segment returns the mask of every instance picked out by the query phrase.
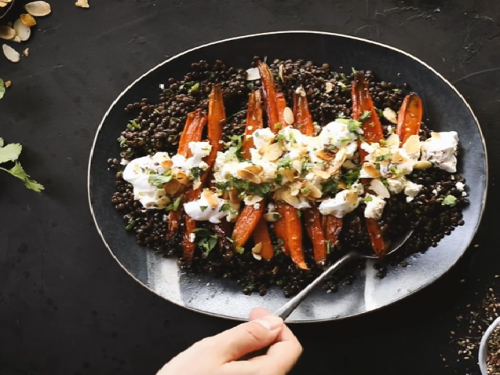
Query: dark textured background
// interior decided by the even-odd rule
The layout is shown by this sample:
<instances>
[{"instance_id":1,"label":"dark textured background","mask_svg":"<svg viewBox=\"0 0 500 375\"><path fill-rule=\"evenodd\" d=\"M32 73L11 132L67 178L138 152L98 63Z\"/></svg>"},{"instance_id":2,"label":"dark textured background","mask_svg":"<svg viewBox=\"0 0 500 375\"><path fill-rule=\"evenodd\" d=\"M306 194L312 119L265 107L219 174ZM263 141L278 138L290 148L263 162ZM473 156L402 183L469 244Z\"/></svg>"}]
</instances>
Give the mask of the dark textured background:
<instances>
[{"instance_id":1,"label":"dark textured background","mask_svg":"<svg viewBox=\"0 0 500 375\"><path fill-rule=\"evenodd\" d=\"M500 204L495 184L500 158L499 102L500 56L500 3L495 0L320 1L220 0L175 1L129 0L91 0L91 10L76 8L71 0L52 0L53 14L39 21L29 42L30 56L15 66L0 56L0 78L14 82L0 103L0 134L9 142L21 142L24 146L22 161L26 169L48 189L41 195L23 189L21 182L0 173L0 375L152 374L175 354L199 339L230 327L233 323L183 310L153 295L130 278L113 260L99 238L89 213L86 189L87 160L94 133L104 113L120 91L141 74L166 58L191 47L224 38L258 32L291 29L323 30L354 35L389 44L412 53L437 69L465 95L479 119L487 140L490 165L490 192L487 212L475 243L459 266L436 284L406 301L367 317L335 323L293 326L306 350L293 374L472 374L450 353L455 349L449 342L449 331L456 327L456 315L466 304L479 302L496 272L500 273L500 255L497 248L495 210ZM449 357L450 367L446 369L441 358L442 353Z\"/></svg>"}]
</instances>

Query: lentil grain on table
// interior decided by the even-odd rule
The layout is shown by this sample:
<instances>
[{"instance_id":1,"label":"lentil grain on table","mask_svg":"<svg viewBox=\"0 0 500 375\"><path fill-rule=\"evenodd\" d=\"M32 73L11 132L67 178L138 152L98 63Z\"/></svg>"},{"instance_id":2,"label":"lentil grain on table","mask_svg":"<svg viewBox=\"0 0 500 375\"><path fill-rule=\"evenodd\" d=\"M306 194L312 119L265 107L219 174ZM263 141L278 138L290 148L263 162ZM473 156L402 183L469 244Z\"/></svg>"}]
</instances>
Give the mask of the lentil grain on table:
<instances>
[{"instance_id":1,"label":"lentil grain on table","mask_svg":"<svg viewBox=\"0 0 500 375\"><path fill-rule=\"evenodd\" d=\"M221 60L211 64L204 60L191 64L191 71L181 79L170 78L164 85L158 102L152 103L148 98L126 105L125 112L133 117L118 139L121 151L120 158L127 160L162 151L172 154L176 152L180 136L188 113L198 108L208 110L208 96L214 83L219 83L222 87L227 118L223 126L224 140L228 141L230 136L244 134L248 93L261 87L260 80L246 81L246 70L227 66ZM455 186L456 182L466 182L457 174L450 174L435 168L416 170L411 175L412 181L425 186L410 204L406 202L404 195L392 195L379 223L389 238L414 228L414 234L400 252L389 263L380 261L376 266L379 277L384 277L388 268L403 262L408 255L434 246L457 226L463 224L461 211L468 201ZM310 262L311 271L307 272L297 268L289 258L280 252L269 262L255 260L250 251L240 254L236 252L214 250L209 255L199 252L195 255L192 267L192 272L206 272L218 277L234 279L246 294L257 292L263 295L274 285L283 289L285 296L292 296L301 290L322 272L322 268ZM269 66L288 103L293 103L293 94L298 86L304 87L313 119L319 126L323 126L338 117L351 115L350 88L355 72L343 73L332 71L328 64L316 65L310 61L274 60ZM122 179L118 171L115 192L110 200L123 216L127 231L135 234L138 243L166 256L179 256L179 267L185 268L179 248L166 243L167 216L163 211L143 210L140 203L134 200L131 185ZM360 205L354 212L346 216L340 238L342 250L332 250L329 256L329 262L335 261L348 249L370 249L370 243L363 217L364 203ZM397 112L409 85L398 87L392 82L378 81L372 71L364 71L375 106L379 109L390 108ZM346 268L325 283L324 288L328 293L336 292L341 282L352 283L364 266L362 261ZM454 207L439 204L448 195L453 195L457 200ZM382 117L383 128L386 137L393 124ZM420 135L422 139L428 138L430 132L426 125L422 124ZM311 243L305 243L305 259L312 259ZM119 160L115 158L108 161L111 168L121 169ZM260 59L257 55L250 64L254 67ZM271 226L272 242L277 245ZM280 74L279 65L284 65Z\"/></svg>"}]
</instances>

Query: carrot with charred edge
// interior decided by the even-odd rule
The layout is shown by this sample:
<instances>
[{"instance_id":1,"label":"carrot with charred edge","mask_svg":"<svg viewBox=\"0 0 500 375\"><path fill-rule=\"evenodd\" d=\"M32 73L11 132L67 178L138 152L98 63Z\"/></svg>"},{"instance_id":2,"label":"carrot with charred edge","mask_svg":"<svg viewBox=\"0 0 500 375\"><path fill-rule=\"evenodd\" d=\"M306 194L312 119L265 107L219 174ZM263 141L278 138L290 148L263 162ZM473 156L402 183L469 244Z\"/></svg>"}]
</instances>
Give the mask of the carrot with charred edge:
<instances>
[{"instance_id":1,"label":"carrot with charred edge","mask_svg":"<svg viewBox=\"0 0 500 375\"><path fill-rule=\"evenodd\" d=\"M211 145L211 151L205 161L209 166L211 168L216 159L217 154L222 148L221 141L223 137L223 121L225 121L225 111L223 101L223 94L220 85L215 84L209 96L208 119L208 138Z\"/></svg>"},{"instance_id":2,"label":"carrot with charred edge","mask_svg":"<svg viewBox=\"0 0 500 375\"><path fill-rule=\"evenodd\" d=\"M423 105L421 99L416 93L412 93L406 96L400 109L398 115L398 121L396 129L396 133L399 137L401 143L405 143L408 138L412 135L418 135L423 115Z\"/></svg>"},{"instance_id":3,"label":"carrot with charred edge","mask_svg":"<svg viewBox=\"0 0 500 375\"><path fill-rule=\"evenodd\" d=\"M190 266L192 262L195 248L196 248L196 243L190 241L190 234L193 233L196 228L196 221L188 215L185 215L185 230L182 243L183 253L183 258L187 265Z\"/></svg>"},{"instance_id":4,"label":"carrot with charred edge","mask_svg":"<svg viewBox=\"0 0 500 375\"><path fill-rule=\"evenodd\" d=\"M261 103L261 98L260 91L255 91L251 93L249 100L247 115L245 131L245 136L242 147L243 153L245 159L251 159L250 149L255 147L252 136L256 129L263 129L263 121Z\"/></svg>"},{"instance_id":5,"label":"carrot with charred edge","mask_svg":"<svg viewBox=\"0 0 500 375\"><path fill-rule=\"evenodd\" d=\"M315 136L314 126L310 112L309 107L306 96L303 96L299 93L294 93L294 107L293 105L294 122L293 126L297 129L303 134L309 136Z\"/></svg>"},{"instance_id":6,"label":"carrot with charred edge","mask_svg":"<svg viewBox=\"0 0 500 375\"><path fill-rule=\"evenodd\" d=\"M281 250L287 255L289 255L289 252L285 245L285 240L287 235L286 230L286 224L284 216L284 203L278 202L276 202L276 211L280 216L280 217L274 224L274 229L277 239L282 241Z\"/></svg>"},{"instance_id":7,"label":"carrot with charred edge","mask_svg":"<svg viewBox=\"0 0 500 375\"><path fill-rule=\"evenodd\" d=\"M259 221L252 235L252 238L255 244L262 244L261 250L259 254L262 258L266 260L270 260L274 255L274 250L268 230L267 223L263 217Z\"/></svg>"},{"instance_id":8,"label":"carrot with charred edge","mask_svg":"<svg viewBox=\"0 0 500 375\"><path fill-rule=\"evenodd\" d=\"M326 247L327 243L326 241L321 223L321 216L319 211L317 207L313 205L313 207L304 211L305 224L307 232L311 240L313 245L313 249L314 259L317 264L324 264L327 258L327 251Z\"/></svg>"},{"instance_id":9,"label":"carrot with charred edge","mask_svg":"<svg viewBox=\"0 0 500 375\"><path fill-rule=\"evenodd\" d=\"M257 226L258 223L262 217L264 210L264 204L259 204L257 205L249 205L245 206L238 219L234 228L232 238L234 247L236 250L244 246L247 241Z\"/></svg>"},{"instance_id":10,"label":"carrot with charred edge","mask_svg":"<svg viewBox=\"0 0 500 375\"><path fill-rule=\"evenodd\" d=\"M342 229L343 224L343 220L331 215L327 215L329 216L324 216L323 228L326 240L330 242L330 248L334 247L334 246L338 247L339 243L339 239L340 233Z\"/></svg>"},{"instance_id":11,"label":"carrot with charred edge","mask_svg":"<svg viewBox=\"0 0 500 375\"><path fill-rule=\"evenodd\" d=\"M282 92L278 92L277 94L276 92L276 104L278 113L279 123L280 124L277 128L275 132L279 132L279 130L284 128L289 125L285 120L284 116L285 110L287 106L286 100L284 95Z\"/></svg>"},{"instance_id":12,"label":"carrot with charred edge","mask_svg":"<svg viewBox=\"0 0 500 375\"><path fill-rule=\"evenodd\" d=\"M179 141L178 154L188 157L192 156L189 147L189 142L197 142L201 140L203 131L207 121L206 116L201 115L201 111L199 109L195 111L188 114L185 127L182 133Z\"/></svg>"},{"instance_id":13,"label":"carrot with charred edge","mask_svg":"<svg viewBox=\"0 0 500 375\"><path fill-rule=\"evenodd\" d=\"M363 117L362 125L363 133L366 142L370 144L375 142L379 142L383 137L382 128L370 94L368 88L369 86L362 73L358 73L352 85L352 112L354 120L359 120ZM381 258L385 256L386 249L381 230L378 221L370 218L366 218L366 224L372 247L376 255ZM363 163L368 153L360 147L358 147L360 158L360 163ZM371 114L369 116L365 115L366 110Z\"/></svg>"},{"instance_id":14,"label":"carrot with charred edge","mask_svg":"<svg viewBox=\"0 0 500 375\"><path fill-rule=\"evenodd\" d=\"M266 102L266 110L269 128L275 133L278 133L280 126L276 127L279 122L279 117L277 105L275 86L274 79L272 74L267 64L263 62L259 62L258 68L260 75L263 88L263 95Z\"/></svg>"},{"instance_id":15,"label":"carrot with charred edge","mask_svg":"<svg viewBox=\"0 0 500 375\"><path fill-rule=\"evenodd\" d=\"M302 246L302 226L300 218L297 214L297 210L293 207L289 205L283 205L283 210L284 218L286 229L286 236L284 239L284 247L288 250L293 262L300 268L305 270L309 269L304 259L304 254Z\"/></svg>"}]
</instances>

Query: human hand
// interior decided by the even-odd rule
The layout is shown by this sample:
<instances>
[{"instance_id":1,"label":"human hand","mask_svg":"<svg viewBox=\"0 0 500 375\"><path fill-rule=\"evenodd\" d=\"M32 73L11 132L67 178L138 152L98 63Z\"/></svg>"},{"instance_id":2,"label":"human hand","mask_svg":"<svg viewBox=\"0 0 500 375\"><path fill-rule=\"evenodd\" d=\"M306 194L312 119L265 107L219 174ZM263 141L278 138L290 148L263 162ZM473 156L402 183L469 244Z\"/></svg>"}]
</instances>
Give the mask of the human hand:
<instances>
[{"instance_id":1,"label":"human hand","mask_svg":"<svg viewBox=\"0 0 500 375\"><path fill-rule=\"evenodd\" d=\"M212 337L206 338L196 343L191 347L174 358L161 369L157 375L282 375L289 373L302 352L302 347L291 331L284 323L282 319L261 308L256 308L250 314L249 321ZM244 355L268 347L267 354L248 360L240 360Z\"/></svg>"}]
</instances>

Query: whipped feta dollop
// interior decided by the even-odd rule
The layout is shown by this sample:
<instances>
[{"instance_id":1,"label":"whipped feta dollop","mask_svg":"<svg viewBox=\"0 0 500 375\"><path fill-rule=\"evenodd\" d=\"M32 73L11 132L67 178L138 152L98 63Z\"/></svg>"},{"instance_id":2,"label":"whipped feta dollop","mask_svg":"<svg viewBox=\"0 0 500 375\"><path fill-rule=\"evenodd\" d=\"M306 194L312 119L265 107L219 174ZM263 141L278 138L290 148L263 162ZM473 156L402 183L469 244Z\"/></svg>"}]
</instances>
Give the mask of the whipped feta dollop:
<instances>
[{"instance_id":1,"label":"whipped feta dollop","mask_svg":"<svg viewBox=\"0 0 500 375\"><path fill-rule=\"evenodd\" d=\"M386 202L385 200L371 194L367 194L365 198L366 206L364 213L364 217L372 219L379 220L382 215Z\"/></svg>"},{"instance_id":2,"label":"whipped feta dollop","mask_svg":"<svg viewBox=\"0 0 500 375\"><path fill-rule=\"evenodd\" d=\"M458 134L454 130L449 132L432 132L431 137L424 142L422 146L422 160L426 160L432 163L437 167L451 173L455 173L457 161L456 155L458 144Z\"/></svg>"},{"instance_id":3,"label":"whipped feta dollop","mask_svg":"<svg viewBox=\"0 0 500 375\"><path fill-rule=\"evenodd\" d=\"M209 191L203 191L198 199L184 204L184 209L187 215L197 221L208 221L215 224L220 223L223 218L229 215L230 211L228 207L229 203L225 200L217 197L216 195Z\"/></svg>"},{"instance_id":4,"label":"whipped feta dollop","mask_svg":"<svg viewBox=\"0 0 500 375\"><path fill-rule=\"evenodd\" d=\"M334 198L330 198L323 201L321 203L319 206L319 210L322 215L333 215L338 218L343 218L346 214L351 212L355 210L358 206L360 201L360 195L363 194L363 188L361 184L354 184L351 189L347 189L340 192L336 194Z\"/></svg>"},{"instance_id":5,"label":"whipped feta dollop","mask_svg":"<svg viewBox=\"0 0 500 375\"><path fill-rule=\"evenodd\" d=\"M123 172L122 176L124 180L132 184L133 188L134 199L139 200L143 207L147 209L162 209L171 201L166 195L164 190L152 185L149 180L152 173L161 174L165 173L168 165L171 161L169 155L165 152L159 152L152 156L146 156L134 159L127 164Z\"/></svg>"}]
</instances>

